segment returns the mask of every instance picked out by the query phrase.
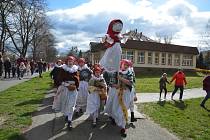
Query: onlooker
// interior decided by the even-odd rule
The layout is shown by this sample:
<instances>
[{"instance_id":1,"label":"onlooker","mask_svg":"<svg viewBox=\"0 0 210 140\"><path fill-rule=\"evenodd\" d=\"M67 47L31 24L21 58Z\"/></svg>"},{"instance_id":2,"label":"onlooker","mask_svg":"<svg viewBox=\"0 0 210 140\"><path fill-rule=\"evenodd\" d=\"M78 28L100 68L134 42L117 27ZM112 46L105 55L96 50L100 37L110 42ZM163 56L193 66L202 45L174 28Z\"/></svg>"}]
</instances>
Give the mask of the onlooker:
<instances>
[{"instance_id":1,"label":"onlooker","mask_svg":"<svg viewBox=\"0 0 210 140\"><path fill-rule=\"evenodd\" d=\"M26 72L27 76L29 76L31 69L30 62L28 62L26 66Z\"/></svg>"},{"instance_id":2,"label":"onlooker","mask_svg":"<svg viewBox=\"0 0 210 140\"><path fill-rule=\"evenodd\" d=\"M39 77L42 78L43 64L43 62L41 58L40 61L37 62L38 67Z\"/></svg>"},{"instance_id":3,"label":"onlooker","mask_svg":"<svg viewBox=\"0 0 210 140\"><path fill-rule=\"evenodd\" d=\"M22 79L26 70L26 66L25 66L24 62L21 62L19 67L20 75L19 79L21 80L21 77Z\"/></svg>"},{"instance_id":4,"label":"onlooker","mask_svg":"<svg viewBox=\"0 0 210 140\"><path fill-rule=\"evenodd\" d=\"M1 51L0 53L0 79L2 77L3 69L3 61Z\"/></svg>"},{"instance_id":5,"label":"onlooker","mask_svg":"<svg viewBox=\"0 0 210 140\"><path fill-rule=\"evenodd\" d=\"M185 75L180 68L173 76L171 81L169 82L172 83L175 79L175 88L172 94L171 98L173 101L173 96L174 96L178 89L180 89L180 95L179 100L182 101L183 92L184 88L184 84L185 86L187 84L186 80Z\"/></svg>"},{"instance_id":6,"label":"onlooker","mask_svg":"<svg viewBox=\"0 0 210 140\"><path fill-rule=\"evenodd\" d=\"M8 78L10 78L11 64L10 60L11 59L7 58L6 59L4 62L5 76L4 78L7 78L7 74L8 74Z\"/></svg>"},{"instance_id":7,"label":"onlooker","mask_svg":"<svg viewBox=\"0 0 210 140\"><path fill-rule=\"evenodd\" d=\"M163 89L165 92L164 99L166 100L167 91L166 84L166 83L170 84L169 83L167 79L167 74L165 73L164 72L159 81L160 90L160 93L159 100L161 100L161 96Z\"/></svg>"},{"instance_id":8,"label":"onlooker","mask_svg":"<svg viewBox=\"0 0 210 140\"><path fill-rule=\"evenodd\" d=\"M14 79L16 71L17 68L15 55L14 54L11 60L11 64L12 66L11 70L12 68L12 76Z\"/></svg>"},{"instance_id":9,"label":"onlooker","mask_svg":"<svg viewBox=\"0 0 210 140\"><path fill-rule=\"evenodd\" d=\"M203 100L200 105L201 107L206 108L205 105L206 101L210 98L210 73L208 73L208 75L204 78L203 83L203 90L205 90L207 94Z\"/></svg>"},{"instance_id":10,"label":"onlooker","mask_svg":"<svg viewBox=\"0 0 210 140\"><path fill-rule=\"evenodd\" d=\"M20 55L20 58L17 59L17 73L19 80L20 78L20 71L19 66L20 68L20 64L22 61L25 65L26 61L23 57L24 56Z\"/></svg>"},{"instance_id":11,"label":"onlooker","mask_svg":"<svg viewBox=\"0 0 210 140\"><path fill-rule=\"evenodd\" d=\"M32 75L33 75L35 68L35 63L33 59L30 61L31 74Z\"/></svg>"}]
</instances>

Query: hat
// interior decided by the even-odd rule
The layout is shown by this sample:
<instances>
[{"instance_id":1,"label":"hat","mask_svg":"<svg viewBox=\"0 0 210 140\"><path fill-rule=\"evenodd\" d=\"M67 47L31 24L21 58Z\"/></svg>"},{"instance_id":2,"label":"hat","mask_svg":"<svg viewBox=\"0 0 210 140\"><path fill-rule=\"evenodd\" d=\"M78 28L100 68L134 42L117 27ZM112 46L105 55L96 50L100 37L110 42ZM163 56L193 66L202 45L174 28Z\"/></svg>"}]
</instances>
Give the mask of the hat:
<instances>
[{"instance_id":1,"label":"hat","mask_svg":"<svg viewBox=\"0 0 210 140\"><path fill-rule=\"evenodd\" d=\"M96 67L93 69L94 72L99 71L97 72L102 72L102 69L100 67Z\"/></svg>"},{"instance_id":2,"label":"hat","mask_svg":"<svg viewBox=\"0 0 210 140\"><path fill-rule=\"evenodd\" d=\"M67 59L67 61L71 60L75 61L75 57L73 56L68 56Z\"/></svg>"}]
</instances>

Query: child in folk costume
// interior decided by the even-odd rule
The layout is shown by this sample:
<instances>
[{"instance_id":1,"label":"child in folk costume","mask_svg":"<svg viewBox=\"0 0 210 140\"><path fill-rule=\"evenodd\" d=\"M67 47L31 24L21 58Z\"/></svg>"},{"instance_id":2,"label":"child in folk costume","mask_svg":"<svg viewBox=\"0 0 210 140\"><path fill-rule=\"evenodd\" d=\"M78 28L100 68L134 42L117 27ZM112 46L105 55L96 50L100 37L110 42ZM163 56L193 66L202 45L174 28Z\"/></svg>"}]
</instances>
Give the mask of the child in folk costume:
<instances>
[{"instance_id":1,"label":"child in folk costume","mask_svg":"<svg viewBox=\"0 0 210 140\"><path fill-rule=\"evenodd\" d=\"M122 21L120 19L116 19L111 21L108 27L107 34L106 33L105 38L102 39L103 42L107 48L105 52L103 57L102 58L99 63L105 70L105 71L114 72L118 72L120 67L120 63L122 51L120 44L121 43L120 40L122 39L122 35L119 33L122 31L123 25Z\"/></svg>"},{"instance_id":2,"label":"child in folk costume","mask_svg":"<svg viewBox=\"0 0 210 140\"><path fill-rule=\"evenodd\" d=\"M126 131L125 127L128 120L128 110L130 106L131 100L134 100L132 99L131 98L131 92L133 85L133 72L130 70L129 65L130 65L128 60L124 61L122 63L124 69L121 69L120 74L118 77L119 83L119 89L117 97L118 97L118 105L113 108L115 108L114 117L116 123L120 128L121 126L121 134L124 138L125 137L127 136L125 131Z\"/></svg>"},{"instance_id":3,"label":"child in folk costume","mask_svg":"<svg viewBox=\"0 0 210 140\"><path fill-rule=\"evenodd\" d=\"M106 84L104 79L102 75L101 74L102 71L101 68L97 67L95 67L93 71L94 71L94 75L92 75L92 77L89 82L89 94L87 100L87 104L86 113L91 115L93 119L93 124L92 122L93 127L96 127L96 119L97 121L100 105L101 100L105 100L106 98Z\"/></svg>"},{"instance_id":4,"label":"child in folk costume","mask_svg":"<svg viewBox=\"0 0 210 140\"><path fill-rule=\"evenodd\" d=\"M58 88L58 86L62 83L59 83L58 78L59 72L61 71L62 67L62 60L57 60L57 62L56 62L54 67L52 71L50 72L50 76L54 81L54 87Z\"/></svg>"},{"instance_id":5,"label":"child in folk costume","mask_svg":"<svg viewBox=\"0 0 210 140\"><path fill-rule=\"evenodd\" d=\"M87 103L87 98L89 93L88 90L88 83L91 77L92 72L89 67L85 64L85 59L83 58L79 58L77 62L78 62L78 67L80 79L80 81L78 95L76 105L76 115L78 115L79 111L81 114L84 110L85 111Z\"/></svg>"},{"instance_id":6,"label":"child in folk costume","mask_svg":"<svg viewBox=\"0 0 210 140\"><path fill-rule=\"evenodd\" d=\"M71 56L70 55L67 59L66 64L61 67L63 68L59 74L58 79L62 84L59 86L54 100L53 107L56 111L59 111L63 113L66 117L66 121L68 121L68 126L67 126L69 130L72 128L72 120L74 109L76 104L77 94L78 94L77 90L79 86L79 82L78 67L75 65L74 64L75 58Z\"/></svg>"},{"instance_id":7,"label":"child in folk costume","mask_svg":"<svg viewBox=\"0 0 210 140\"><path fill-rule=\"evenodd\" d=\"M128 61L130 69L133 75L133 84L130 96L131 96L130 106L129 107L131 114L131 120L129 121L134 122L138 120L134 117L134 101L138 101L137 100L135 89L135 73L133 68L133 64L132 61L123 59L124 60L121 60L122 65L124 63L126 63L123 61ZM126 69L124 67L121 69Z\"/></svg>"}]
</instances>

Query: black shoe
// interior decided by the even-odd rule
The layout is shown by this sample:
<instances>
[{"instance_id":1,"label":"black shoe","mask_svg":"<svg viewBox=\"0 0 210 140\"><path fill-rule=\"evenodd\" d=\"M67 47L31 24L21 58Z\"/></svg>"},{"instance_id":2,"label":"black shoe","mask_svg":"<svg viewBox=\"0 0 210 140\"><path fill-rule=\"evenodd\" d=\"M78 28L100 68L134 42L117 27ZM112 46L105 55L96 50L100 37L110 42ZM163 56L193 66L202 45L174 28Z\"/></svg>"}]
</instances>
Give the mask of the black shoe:
<instances>
[{"instance_id":1,"label":"black shoe","mask_svg":"<svg viewBox=\"0 0 210 140\"><path fill-rule=\"evenodd\" d=\"M120 132L120 133L122 137L126 137L128 135L125 133L125 129L121 129Z\"/></svg>"},{"instance_id":2,"label":"black shoe","mask_svg":"<svg viewBox=\"0 0 210 140\"><path fill-rule=\"evenodd\" d=\"M115 120L111 117L109 117L111 121L112 126L113 125L117 125L116 124Z\"/></svg>"},{"instance_id":3,"label":"black shoe","mask_svg":"<svg viewBox=\"0 0 210 140\"><path fill-rule=\"evenodd\" d=\"M76 118L77 117L79 117L79 112L77 110L75 113Z\"/></svg>"},{"instance_id":4,"label":"black shoe","mask_svg":"<svg viewBox=\"0 0 210 140\"><path fill-rule=\"evenodd\" d=\"M68 116L65 116L65 122L68 122Z\"/></svg>"},{"instance_id":5,"label":"black shoe","mask_svg":"<svg viewBox=\"0 0 210 140\"><path fill-rule=\"evenodd\" d=\"M131 122L136 122L137 120L134 116L134 112L131 112Z\"/></svg>"},{"instance_id":6,"label":"black shoe","mask_svg":"<svg viewBox=\"0 0 210 140\"><path fill-rule=\"evenodd\" d=\"M205 109L207 108L202 104L200 104L201 107Z\"/></svg>"},{"instance_id":7,"label":"black shoe","mask_svg":"<svg viewBox=\"0 0 210 140\"><path fill-rule=\"evenodd\" d=\"M83 110L81 109L79 109L79 113L82 114L83 114Z\"/></svg>"},{"instance_id":8,"label":"black shoe","mask_svg":"<svg viewBox=\"0 0 210 140\"><path fill-rule=\"evenodd\" d=\"M72 123L73 122L69 121L68 122L67 128L70 130L72 129Z\"/></svg>"}]
</instances>

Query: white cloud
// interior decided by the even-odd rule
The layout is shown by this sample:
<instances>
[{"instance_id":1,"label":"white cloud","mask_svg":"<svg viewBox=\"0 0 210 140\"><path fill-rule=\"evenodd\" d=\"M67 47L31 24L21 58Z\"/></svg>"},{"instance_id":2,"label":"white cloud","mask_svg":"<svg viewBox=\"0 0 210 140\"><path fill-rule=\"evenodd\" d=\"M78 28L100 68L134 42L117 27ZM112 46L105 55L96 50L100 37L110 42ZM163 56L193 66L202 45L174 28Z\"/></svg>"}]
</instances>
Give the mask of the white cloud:
<instances>
[{"instance_id":1,"label":"white cloud","mask_svg":"<svg viewBox=\"0 0 210 140\"><path fill-rule=\"evenodd\" d=\"M175 44L197 46L199 38L199 34L203 31L208 19L210 18L210 11L205 12L201 12L196 6L190 3L185 0L171 0L167 1L163 4L158 6L149 0L105 0L92 0L87 3L85 3L73 8L62 10L63 9L48 12L47 15L52 19L56 29L54 32L58 40L58 48L63 48L70 47L76 45L81 49L86 51L89 47L89 42L97 39L96 37L100 36L106 33L107 27L111 19L115 18L119 18L123 20L124 24L124 31L137 28L138 30L151 37L155 37L155 33L168 34L173 34L175 38L171 41Z\"/></svg>"}]
</instances>

